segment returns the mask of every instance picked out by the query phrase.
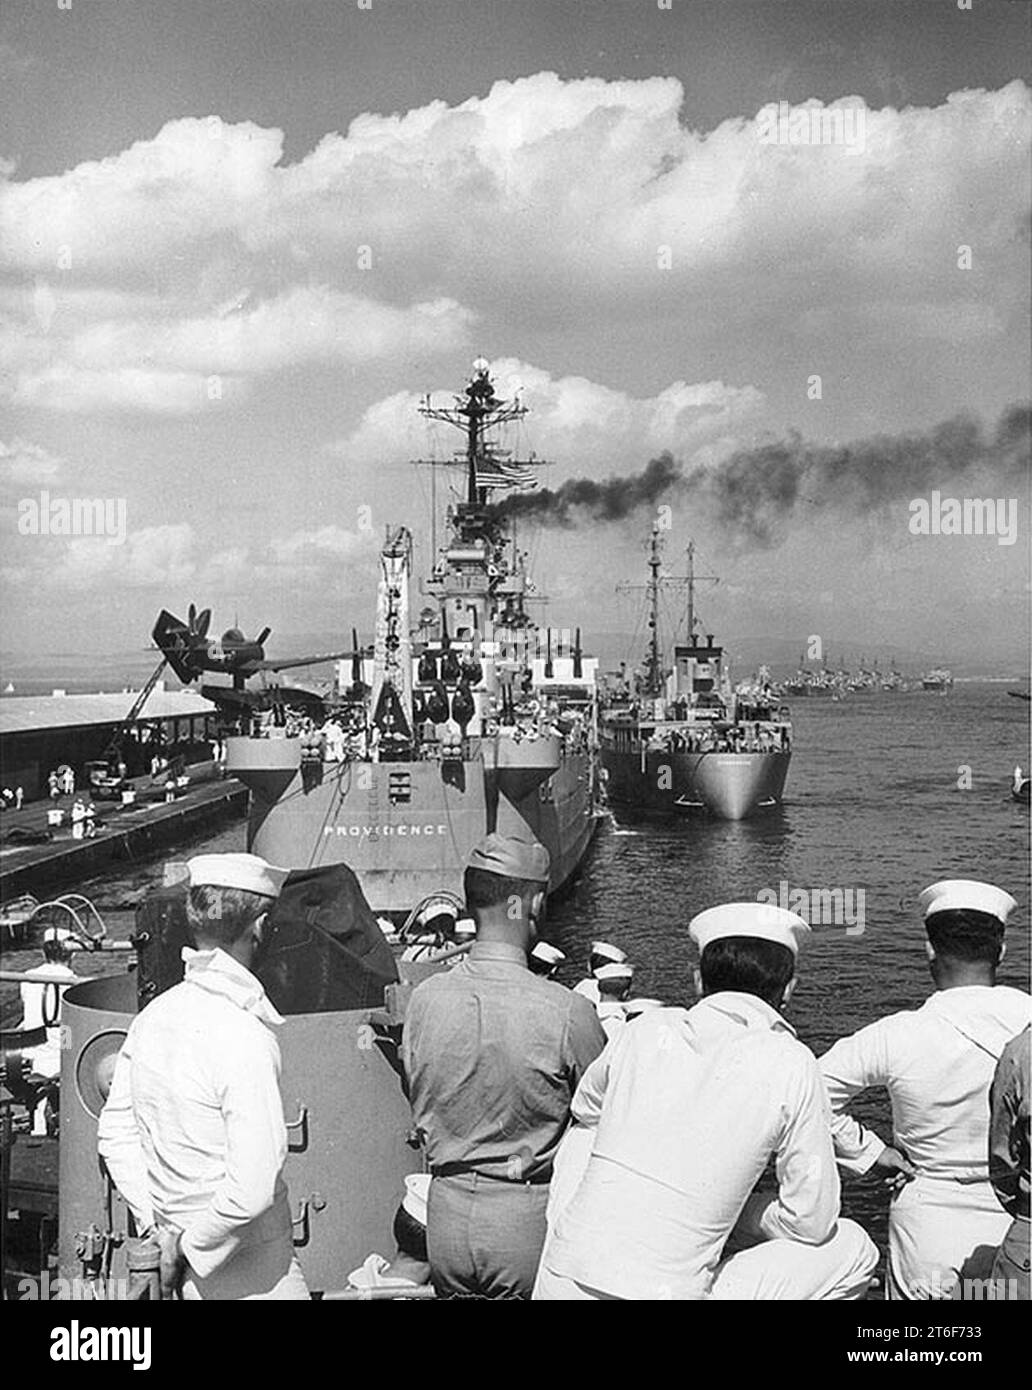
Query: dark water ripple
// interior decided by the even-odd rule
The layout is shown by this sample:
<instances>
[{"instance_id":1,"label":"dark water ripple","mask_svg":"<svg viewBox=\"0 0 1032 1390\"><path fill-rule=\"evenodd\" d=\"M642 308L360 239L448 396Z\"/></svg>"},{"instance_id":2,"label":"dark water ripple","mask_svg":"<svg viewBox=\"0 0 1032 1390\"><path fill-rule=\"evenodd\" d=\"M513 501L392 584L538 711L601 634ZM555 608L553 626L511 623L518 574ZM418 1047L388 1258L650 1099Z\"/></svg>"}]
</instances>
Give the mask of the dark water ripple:
<instances>
[{"instance_id":1,"label":"dark water ripple","mask_svg":"<svg viewBox=\"0 0 1032 1390\"><path fill-rule=\"evenodd\" d=\"M693 998L688 920L699 910L727 900L755 899L759 889L864 889L866 925L862 935L847 935L843 926L816 927L788 1014L802 1039L820 1055L837 1039L889 1012L918 1006L931 990L916 899L921 888L942 877L980 877L1004 887L1018 899L1000 983L1029 987L1029 813L1008 795L1012 768L1029 762L1028 706L1007 697L1001 684L958 685L952 694L872 695L836 703L806 699L793 702L796 741L783 811L737 825L695 818L678 823L616 823L604 828L574 890L551 911L550 930L579 968L591 938L600 936L626 949L637 966L633 992L687 1005ZM888 1202L877 1184L849 1179L843 1204L884 1245ZM857 1109L888 1138L889 1114L885 1097L871 1095ZM971 768L971 789L958 789L964 767ZM570 968L566 978L571 984L582 971Z\"/></svg>"}]
</instances>

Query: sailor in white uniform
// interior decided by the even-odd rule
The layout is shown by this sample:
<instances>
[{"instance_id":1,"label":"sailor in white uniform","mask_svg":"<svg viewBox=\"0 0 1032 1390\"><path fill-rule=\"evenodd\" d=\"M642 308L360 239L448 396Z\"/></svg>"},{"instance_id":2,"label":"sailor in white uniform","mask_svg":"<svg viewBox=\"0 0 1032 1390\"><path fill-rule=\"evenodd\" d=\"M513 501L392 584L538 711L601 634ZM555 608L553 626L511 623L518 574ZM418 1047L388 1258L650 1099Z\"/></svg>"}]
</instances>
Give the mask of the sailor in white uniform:
<instances>
[{"instance_id":1,"label":"sailor in white uniform","mask_svg":"<svg viewBox=\"0 0 1032 1390\"><path fill-rule=\"evenodd\" d=\"M634 968L629 962L602 965L596 972L599 995L596 1009L607 1040L611 1041L627 1022L626 1003L633 980Z\"/></svg>"},{"instance_id":2,"label":"sailor in white uniform","mask_svg":"<svg viewBox=\"0 0 1032 1390\"><path fill-rule=\"evenodd\" d=\"M393 1231L397 1250L392 1261L376 1253L371 1254L357 1270L352 1271L348 1277L348 1289L365 1291L386 1288L406 1289L429 1284L430 1276L426 1233L429 1189L432 1178L429 1172L405 1176L405 1196L394 1218Z\"/></svg>"},{"instance_id":3,"label":"sailor in white uniform","mask_svg":"<svg viewBox=\"0 0 1032 1390\"><path fill-rule=\"evenodd\" d=\"M551 943L544 941L537 941L528 955L528 965L532 972L547 979L554 979L559 968L567 959L565 953Z\"/></svg>"},{"instance_id":4,"label":"sailor in white uniform","mask_svg":"<svg viewBox=\"0 0 1032 1390\"><path fill-rule=\"evenodd\" d=\"M587 1070L573 1100L572 1113L577 1125L564 1158L561 1199L551 1206L552 1225L542 1258L533 1297L543 1300L652 1299L841 1299L862 1297L877 1264L877 1249L858 1225L839 1218L839 1184L830 1131L830 1112L816 1060L780 1013L794 986L796 954L808 925L793 913L755 902L730 904L699 914L689 926L701 954L697 983L704 997L692 1009L648 1008L616 1037ZM776 1158L778 1191L760 1194L754 1191L772 1156ZM591 1150L585 1128L596 1130Z\"/></svg>"},{"instance_id":5,"label":"sailor in white uniform","mask_svg":"<svg viewBox=\"0 0 1032 1390\"><path fill-rule=\"evenodd\" d=\"M99 1151L142 1232L154 1228L162 1248L162 1282L171 1294L181 1283L186 1300L305 1299L309 1294L293 1252L290 1208L282 1171L288 1147L279 1084L280 1052L273 1030L283 1022L251 968L267 915L287 874L250 854L200 855L190 860L189 921L199 950L184 949L185 979L153 1000L134 1020L117 1061L111 1090L98 1124Z\"/></svg>"},{"instance_id":6,"label":"sailor in white uniform","mask_svg":"<svg viewBox=\"0 0 1032 1390\"><path fill-rule=\"evenodd\" d=\"M988 1173L989 1090L997 1062L1007 1043L1032 1018L1032 1000L1021 991L995 984L996 969L1002 957L1005 922L1016 905L1011 895L991 885L971 880L944 880L924 890L920 896L927 936L926 949L936 990L920 1009L889 1015L836 1043L820 1061L833 1110L836 1154L844 1170L862 1174L875 1167L896 1175L898 1189L890 1210L888 1296L895 1299L949 1298L963 1292L963 1280L988 1276L993 1254L1010 1224L995 1198ZM851 1116L847 1108L853 1096L874 1085L886 1087L892 1103L893 1148Z\"/></svg>"},{"instance_id":7,"label":"sailor in white uniform","mask_svg":"<svg viewBox=\"0 0 1032 1390\"><path fill-rule=\"evenodd\" d=\"M600 1001L600 993L598 983L598 971L610 965L627 963L627 955L623 950L606 942L593 941L590 948L588 965L589 976L574 986L574 992L581 994L593 1004L597 1006Z\"/></svg>"},{"instance_id":8,"label":"sailor in white uniform","mask_svg":"<svg viewBox=\"0 0 1032 1390\"><path fill-rule=\"evenodd\" d=\"M61 1008L65 991L78 979L70 965L73 935L69 929L49 926L44 932L42 944L44 961L33 969L34 975L48 978L21 982L20 989L23 1014L21 1027L24 1031L46 1027L46 1040L35 1047L24 1049L24 1054L31 1059L33 1072L50 1080L59 1074L61 1057Z\"/></svg>"}]
</instances>

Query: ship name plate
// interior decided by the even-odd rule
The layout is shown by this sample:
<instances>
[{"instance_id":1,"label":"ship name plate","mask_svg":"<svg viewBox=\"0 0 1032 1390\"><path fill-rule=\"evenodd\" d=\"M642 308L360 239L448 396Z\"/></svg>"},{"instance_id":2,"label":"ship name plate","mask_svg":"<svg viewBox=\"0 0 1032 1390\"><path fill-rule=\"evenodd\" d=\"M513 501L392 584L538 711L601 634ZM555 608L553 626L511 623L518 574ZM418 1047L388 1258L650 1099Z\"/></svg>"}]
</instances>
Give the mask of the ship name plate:
<instances>
[{"instance_id":1,"label":"ship name plate","mask_svg":"<svg viewBox=\"0 0 1032 1390\"><path fill-rule=\"evenodd\" d=\"M324 827L323 836L348 836L356 838L376 838L392 836L418 836L447 835L448 827L443 824L417 824L409 823L380 825L340 824Z\"/></svg>"}]
</instances>

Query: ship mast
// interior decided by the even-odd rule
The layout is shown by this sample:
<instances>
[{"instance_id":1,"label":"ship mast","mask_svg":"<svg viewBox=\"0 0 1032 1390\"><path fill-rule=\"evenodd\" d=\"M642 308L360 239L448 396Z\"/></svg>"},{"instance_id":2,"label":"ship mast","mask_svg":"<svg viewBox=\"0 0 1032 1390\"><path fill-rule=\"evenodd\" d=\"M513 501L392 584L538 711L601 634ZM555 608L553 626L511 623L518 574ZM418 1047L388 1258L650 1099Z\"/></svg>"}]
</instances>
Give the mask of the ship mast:
<instances>
[{"instance_id":1,"label":"ship mast","mask_svg":"<svg viewBox=\"0 0 1032 1390\"><path fill-rule=\"evenodd\" d=\"M424 398L419 408L420 414L429 419L444 421L463 430L466 436L465 462L467 475L465 507L477 510L485 505L487 491L481 471L484 465L498 465L494 450L486 441L487 430L509 422L522 419L528 411L518 398L508 403L496 397L488 363L480 357L474 364L474 374L467 384L464 397L456 396L454 407L438 408L431 405L429 397Z\"/></svg>"},{"instance_id":2,"label":"ship mast","mask_svg":"<svg viewBox=\"0 0 1032 1390\"><path fill-rule=\"evenodd\" d=\"M653 526L649 559L650 578L648 583L650 640L646 666L646 693L651 696L659 695L662 687L661 655L658 632L661 552L658 526Z\"/></svg>"},{"instance_id":3,"label":"ship mast","mask_svg":"<svg viewBox=\"0 0 1032 1390\"><path fill-rule=\"evenodd\" d=\"M653 697L662 694L664 683L664 673L662 667L662 653L659 637L659 595L662 587L686 585L687 589L688 642L695 644L695 628L698 621L695 613L694 598L695 585L700 581L718 582L716 575L696 575L694 564L694 542L689 543L687 550L687 574L683 576L661 575L662 545L659 524L653 524L649 554L649 579L645 586L621 583L617 585L617 592L646 591L648 605L649 642L643 669L643 694Z\"/></svg>"},{"instance_id":4,"label":"ship mast","mask_svg":"<svg viewBox=\"0 0 1032 1390\"><path fill-rule=\"evenodd\" d=\"M686 550L687 558L687 572L686 576L687 588L688 643L694 645L696 620L694 609L694 588L695 584L694 565L694 542L689 542Z\"/></svg>"}]
</instances>

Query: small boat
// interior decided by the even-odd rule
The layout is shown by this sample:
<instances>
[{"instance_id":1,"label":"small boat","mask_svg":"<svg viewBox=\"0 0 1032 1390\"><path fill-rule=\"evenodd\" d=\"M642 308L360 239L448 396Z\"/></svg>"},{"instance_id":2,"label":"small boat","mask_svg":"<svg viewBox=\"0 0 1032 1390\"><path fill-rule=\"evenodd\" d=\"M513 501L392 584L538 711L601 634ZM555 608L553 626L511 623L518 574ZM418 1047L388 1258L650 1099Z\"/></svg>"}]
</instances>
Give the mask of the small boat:
<instances>
[{"instance_id":1,"label":"small boat","mask_svg":"<svg viewBox=\"0 0 1032 1390\"><path fill-rule=\"evenodd\" d=\"M1020 766L1016 766L1013 775L1011 791L1012 798L1022 804L1029 805L1032 791L1032 778L1024 775Z\"/></svg>"},{"instance_id":2,"label":"small boat","mask_svg":"<svg viewBox=\"0 0 1032 1390\"><path fill-rule=\"evenodd\" d=\"M1017 690L1008 690L1007 693L1010 697L1016 698L1028 702L1032 699L1032 695L1029 691Z\"/></svg>"}]
</instances>

